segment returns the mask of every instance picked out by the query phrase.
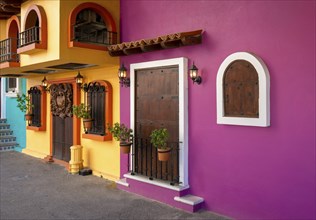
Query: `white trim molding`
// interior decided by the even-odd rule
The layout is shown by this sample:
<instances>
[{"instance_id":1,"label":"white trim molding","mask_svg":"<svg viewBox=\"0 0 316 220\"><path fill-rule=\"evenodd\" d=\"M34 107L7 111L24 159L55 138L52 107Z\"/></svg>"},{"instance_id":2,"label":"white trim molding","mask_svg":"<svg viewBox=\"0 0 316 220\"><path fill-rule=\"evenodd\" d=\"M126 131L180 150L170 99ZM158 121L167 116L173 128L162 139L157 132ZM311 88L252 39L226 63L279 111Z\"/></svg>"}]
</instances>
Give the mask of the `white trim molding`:
<instances>
[{"instance_id":1,"label":"white trim molding","mask_svg":"<svg viewBox=\"0 0 316 220\"><path fill-rule=\"evenodd\" d=\"M180 177L179 182L180 182L179 186L183 187L187 187L189 185L188 178L188 75L188 62L187 58L182 57L178 58L162 60L130 64L130 76L131 84L130 101L131 99L130 110L131 128L135 130L135 74L137 70L144 69L160 67L178 66L179 70L179 143L180 141L179 148L180 146L179 155L179 175ZM131 155L130 161L131 169L134 162ZM166 182L167 187L170 184Z\"/></svg>"},{"instance_id":2,"label":"white trim molding","mask_svg":"<svg viewBox=\"0 0 316 220\"><path fill-rule=\"evenodd\" d=\"M270 77L269 72L267 67L261 58L251 53L245 52L237 52L228 56L221 64L217 74L216 86L217 96L217 124L243 125L248 126L255 126L266 127L270 126ZM258 74L259 84L259 118L234 117L230 117L224 116L224 106L223 89L223 85L224 75L227 68L230 64L237 60L244 60L249 62L253 65L256 70Z\"/></svg>"},{"instance_id":3,"label":"white trim molding","mask_svg":"<svg viewBox=\"0 0 316 220\"><path fill-rule=\"evenodd\" d=\"M1 91L0 93L1 97L1 101L0 105L1 103L0 109L1 107L1 113L0 118L6 118L6 99L5 94L6 92L5 87L6 89L6 85L5 81L6 82L5 78L1 78Z\"/></svg>"}]
</instances>

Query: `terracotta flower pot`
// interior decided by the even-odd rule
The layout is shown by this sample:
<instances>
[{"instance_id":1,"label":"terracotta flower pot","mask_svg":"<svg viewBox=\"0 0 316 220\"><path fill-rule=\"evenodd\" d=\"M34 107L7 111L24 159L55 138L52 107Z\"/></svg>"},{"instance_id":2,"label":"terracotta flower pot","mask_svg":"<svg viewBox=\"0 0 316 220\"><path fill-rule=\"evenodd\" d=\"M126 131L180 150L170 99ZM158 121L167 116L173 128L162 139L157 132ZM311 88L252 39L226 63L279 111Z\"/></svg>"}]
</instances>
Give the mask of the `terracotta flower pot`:
<instances>
[{"instance_id":1,"label":"terracotta flower pot","mask_svg":"<svg viewBox=\"0 0 316 220\"><path fill-rule=\"evenodd\" d=\"M33 116L33 114L28 113L26 114L25 115L25 120L29 121L32 120Z\"/></svg>"},{"instance_id":2,"label":"terracotta flower pot","mask_svg":"<svg viewBox=\"0 0 316 220\"><path fill-rule=\"evenodd\" d=\"M90 130L92 127L92 125L93 119L83 119L83 123L84 127L86 130Z\"/></svg>"},{"instance_id":3,"label":"terracotta flower pot","mask_svg":"<svg viewBox=\"0 0 316 220\"><path fill-rule=\"evenodd\" d=\"M157 148L159 149L157 149L158 153L158 160L161 161L168 161L170 157L171 150L170 148L164 149Z\"/></svg>"},{"instance_id":4,"label":"terracotta flower pot","mask_svg":"<svg viewBox=\"0 0 316 220\"><path fill-rule=\"evenodd\" d=\"M123 154L129 154L130 152L130 148L132 144L131 142L120 142L120 152Z\"/></svg>"}]
</instances>

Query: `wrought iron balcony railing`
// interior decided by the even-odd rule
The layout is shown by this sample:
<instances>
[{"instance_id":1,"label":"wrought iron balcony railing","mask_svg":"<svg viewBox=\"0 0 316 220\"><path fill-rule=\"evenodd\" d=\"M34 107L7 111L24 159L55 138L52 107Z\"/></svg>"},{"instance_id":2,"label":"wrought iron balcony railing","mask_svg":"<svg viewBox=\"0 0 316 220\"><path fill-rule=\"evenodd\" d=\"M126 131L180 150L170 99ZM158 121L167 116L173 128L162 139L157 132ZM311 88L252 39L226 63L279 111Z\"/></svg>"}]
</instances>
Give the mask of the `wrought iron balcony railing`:
<instances>
[{"instance_id":1,"label":"wrought iron balcony railing","mask_svg":"<svg viewBox=\"0 0 316 220\"><path fill-rule=\"evenodd\" d=\"M151 180L157 179L167 181L172 185L179 184L179 142L168 142L167 145L172 149L169 161L165 162L158 161L157 150L151 143L149 139L143 138L134 138L132 158L133 156L132 169L132 175L140 175L147 176Z\"/></svg>"},{"instance_id":2,"label":"wrought iron balcony railing","mask_svg":"<svg viewBox=\"0 0 316 220\"><path fill-rule=\"evenodd\" d=\"M87 26L84 28L76 28L75 24L73 28L74 34L73 33L74 38L73 41L81 42L86 43L96 44L109 46L110 45L117 44L117 32L108 31L105 29L98 30L94 29L89 26Z\"/></svg>"},{"instance_id":3,"label":"wrought iron balcony railing","mask_svg":"<svg viewBox=\"0 0 316 220\"><path fill-rule=\"evenodd\" d=\"M36 26L33 27L28 29L20 33L19 43L19 47L22 47L28 45L32 43L39 43L40 41L39 33L40 29L40 27Z\"/></svg>"},{"instance_id":4,"label":"wrought iron balcony railing","mask_svg":"<svg viewBox=\"0 0 316 220\"><path fill-rule=\"evenodd\" d=\"M17 49L18 39L14 38L7 38L7 39L0 41L0 63L5 62L19 62L19 54L17 54Z\"/></svg>"}]
</instances>

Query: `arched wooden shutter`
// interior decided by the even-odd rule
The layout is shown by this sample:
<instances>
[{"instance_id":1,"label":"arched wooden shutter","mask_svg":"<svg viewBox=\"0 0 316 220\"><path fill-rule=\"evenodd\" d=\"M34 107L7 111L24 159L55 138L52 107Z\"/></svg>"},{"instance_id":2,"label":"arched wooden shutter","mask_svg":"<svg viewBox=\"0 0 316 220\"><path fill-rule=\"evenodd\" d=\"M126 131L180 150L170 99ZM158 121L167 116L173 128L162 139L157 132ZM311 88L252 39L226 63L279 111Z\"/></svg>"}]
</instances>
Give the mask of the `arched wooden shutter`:
<instances>
[{"instance_id":1,"label":"arched wooden shutter","mask_svg":"<svg viewBox=\"0 0 316 220\"><path fill-rule=\"evenodd\" d=\"M258 74L256 70L253 65L249 62L244 60L236 60L229 65L226 69L224 76L223 86L224 110L224 116L233 117L240 117L259 118L259 93Z\"/></svg>"}]
</instances>

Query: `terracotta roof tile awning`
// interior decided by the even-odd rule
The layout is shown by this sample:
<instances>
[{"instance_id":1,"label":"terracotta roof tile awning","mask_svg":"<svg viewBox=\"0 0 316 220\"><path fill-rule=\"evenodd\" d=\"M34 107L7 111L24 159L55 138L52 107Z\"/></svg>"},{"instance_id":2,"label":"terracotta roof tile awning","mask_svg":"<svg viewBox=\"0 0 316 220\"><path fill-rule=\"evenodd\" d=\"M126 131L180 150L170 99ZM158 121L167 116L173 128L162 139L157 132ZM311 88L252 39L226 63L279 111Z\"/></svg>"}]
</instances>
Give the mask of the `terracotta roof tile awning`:
<instances>
[{"instance_id":1,"label":"terracotta roof tile awning","mask_svg":"<svg viewBox=\"0 0 316 220\"><path fill-rule=\"evenodd\" d=\"M178 47L199 44L202 42L202 30L195 30L197 31L183 32L177 33L160 36L156 38L148 39L144 39L136 41L126 42L119 44L108 46L108 51L111 56L122 56L147 52L163 49L175 48Z\"/></svg>"}]
</instances>

